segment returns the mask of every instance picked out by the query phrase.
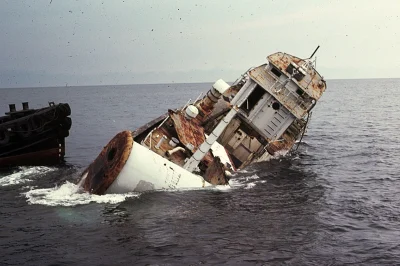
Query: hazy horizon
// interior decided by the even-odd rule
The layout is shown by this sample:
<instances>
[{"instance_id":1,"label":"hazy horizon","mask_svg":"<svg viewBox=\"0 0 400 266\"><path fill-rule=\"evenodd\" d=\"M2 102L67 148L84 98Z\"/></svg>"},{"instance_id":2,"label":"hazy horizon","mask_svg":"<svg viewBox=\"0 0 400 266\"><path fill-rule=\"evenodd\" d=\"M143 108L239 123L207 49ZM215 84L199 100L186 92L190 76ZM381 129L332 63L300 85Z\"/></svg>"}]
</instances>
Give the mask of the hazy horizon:
<instances>
[{"instance_id":1,"label":"hazy horizon","mask_svg":"<svg viewBox=\"0 0 400 266\"><path fill-rule=\"evenodd\" d=\"M3 49L0 58L0 88L54 87L73 86L84 86L146 84L196 83L212 82L220 78L232 82L250 67L265 63L267 55L280 51L304 58L308 57L317 46L321 46L317 53L317 69L327 80L348 79L400 78L400 56L396 48L400 46L400 37L397 31L400 25L400 1L386 0L384 5L380 2L367 2L359 0L337 1L277 1L245 0L235 3L228 1L136 1L44 0L30 1L0 1L0 44Z\"/></svg>"},{"instance_id":2,"label":"hazy horizon","mask_svg":"<svg viewBox=\"0 0 400 266\"><path fill-rule=\"evenodd\" d=\"M117 86L121 86L142 85L161 85L182 84L212 84L216 81L202 81L200 82L185 82L155 83L138 83L116 84L98 84L76 85L64 85L51 86L53 85L46 86L42 86L20 87L0 87L0 89L26 89L33 88L31 89L38 88L59 88L66 87L70 88L77 87L88 87ZM344 80L342 81L351 80L372 80L391 79L395 79L393 80L400 79L400 78L347 78L343 79L326 79L329 88L329 82L332 81L339 81ZM235 81L225 81L228 83L232 83Z\"/></svg>"}]
</instances>

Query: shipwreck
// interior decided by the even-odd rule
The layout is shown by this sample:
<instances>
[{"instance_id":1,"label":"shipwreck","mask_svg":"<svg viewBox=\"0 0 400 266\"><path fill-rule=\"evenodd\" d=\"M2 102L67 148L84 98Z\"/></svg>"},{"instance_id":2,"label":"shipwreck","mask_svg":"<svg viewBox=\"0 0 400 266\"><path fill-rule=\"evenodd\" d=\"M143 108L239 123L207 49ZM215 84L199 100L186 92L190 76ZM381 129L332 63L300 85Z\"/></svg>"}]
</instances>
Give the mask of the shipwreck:
<instances>
[{"instance_id":1,"label":"shipwreck","mask_svg":"<svg viewBox=\"0 0 400 266\"><path fill-rule=\"evenodd\" d=\"M9 111L5 115L0 117L0 168L5 168L17 166L54 165L64 162L65 150L65 138L69 136L69 130L72 124L70 106L66 103L55 104L51 101L47 107L36 109L31 109L28 102L22 102L23 110L16 110L15 104L9 104Z\"/></svg>"},{"instance_id":2,"label":"shipwreck","mask_svg":"<svg viewBox=\"0 0 400 266\"><path fill-rule=\"evenodd\" d=\"M120 132L105 146L98 156L83 172L79 183L83 190L94 194L119 193L163 189L196 188L219 185L228 185L230 174L251 164L268 160L277 155L284 155L292 150L302 138L314 107L326 89L326 80L316 71L313 57L319 46L309 58L303 59L281 52L269 55L265 64L249 69L231 85L219 79L205 95L179 109L171 110L136 130Z\"/></svg>"}]
</instances>

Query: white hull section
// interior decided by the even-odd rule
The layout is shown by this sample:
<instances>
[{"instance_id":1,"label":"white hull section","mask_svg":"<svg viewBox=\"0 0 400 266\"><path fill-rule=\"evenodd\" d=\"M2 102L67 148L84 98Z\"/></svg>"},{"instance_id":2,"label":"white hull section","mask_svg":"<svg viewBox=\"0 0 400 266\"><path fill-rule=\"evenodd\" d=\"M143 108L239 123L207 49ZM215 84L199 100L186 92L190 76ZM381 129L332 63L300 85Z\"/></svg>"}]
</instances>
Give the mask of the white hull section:
<instances>
[{"instance_id":1,"label":"white hull section","mask_svg":"<svg viewBox=\"0 0 400 266\"><path fill-rule=\"evenodd\" d=\"M211 148L213 155L219 157L222 163L225 164L230 163L228 164L233 165L233 163L230 159L225 149L221 144L216 141L212 144Z\"/></svg>"},{"instance_id":2,"label":"white hull section","mask_svg":"<svg viewBox=\"0 0 400 266\"><path fill-rule=\"evenodd\" d=\"M105 194L112 193L125 193L135 191L142 191L164 189L197 188L200 188L212 185L204 180L201 176L192 173L162 157L136 142L134 142L128 159L118 176L107 190Z\"/></svg>"}]
</instances>

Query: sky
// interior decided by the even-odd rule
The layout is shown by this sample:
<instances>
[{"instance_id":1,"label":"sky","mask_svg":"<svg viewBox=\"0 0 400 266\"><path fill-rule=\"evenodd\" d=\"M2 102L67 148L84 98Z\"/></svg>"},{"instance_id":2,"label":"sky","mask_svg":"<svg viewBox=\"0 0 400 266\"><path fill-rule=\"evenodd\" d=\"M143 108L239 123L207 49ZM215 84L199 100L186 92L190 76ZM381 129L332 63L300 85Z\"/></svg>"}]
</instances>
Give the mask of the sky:
<instances>
[{"instance_id":1,"label":"sky","mask_svg":"<svg viewBox=\"0 0 400 266\"><path fill-rule=\"evenodd\" d=\"M400 78L400 0L367 1L363 0L332 1L324 0L241 0L236 1L212 0L78 0L1 0L0 8L0 88L60 86L134 84L149 83L169 83L212 82L221 78L227 81L233 81L249 68L265 63L267 55L280 51L304 58L309 57L316 47L320 45L317 55L317 71L327 79L370 78Z\"/></svg>"}]
</instances>

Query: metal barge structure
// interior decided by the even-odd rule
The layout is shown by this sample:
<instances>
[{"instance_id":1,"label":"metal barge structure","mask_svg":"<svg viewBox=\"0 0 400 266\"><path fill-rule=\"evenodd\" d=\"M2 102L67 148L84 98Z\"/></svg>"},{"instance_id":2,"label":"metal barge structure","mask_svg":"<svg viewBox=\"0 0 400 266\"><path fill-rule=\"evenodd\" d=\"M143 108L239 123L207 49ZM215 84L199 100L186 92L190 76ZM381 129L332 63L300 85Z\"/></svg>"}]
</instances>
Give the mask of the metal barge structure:
<instances>
[{"instance_id":1,"label":"metal barge structure","mask_svg":"<svg viewBox=\"0 0 400 266\"><path fill-rule=\"evenodd\" d=\"M220 185L229 185L229 174L256 162L266 161L275 156L285 154L295 147L296 141L301 141L314 107L326 89L326 82L316 70L312 58L319 46L310 58L304 59L280 52L269 55L267 63L250 69L231 85L219 79L205 95L179 109L171 110L134 131L123 131L116 135L104 148L99 155L82 174L80 185L84 191L95 194L118 193L163 189L193 188Z\"/></svg>"},{"instance_id":2,"label":"metal barge structure","mask_svg":"<svg viewBox=\"0 0 400 266\"><path fill-rule=\"evenodd\" d=\"M71 111L70 107L67 103L54 104L54 102L50 102L48 107L37 109L30 109L28 102L23 102L23 110L16 110L15 104L9 104L9 111L5 115L0 117L0 168L5 168L17 166L54 165L64 162L65 153L65 139L69 134L72 122L70 117Z\"/></svg>"}]
</instances>

